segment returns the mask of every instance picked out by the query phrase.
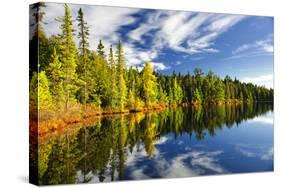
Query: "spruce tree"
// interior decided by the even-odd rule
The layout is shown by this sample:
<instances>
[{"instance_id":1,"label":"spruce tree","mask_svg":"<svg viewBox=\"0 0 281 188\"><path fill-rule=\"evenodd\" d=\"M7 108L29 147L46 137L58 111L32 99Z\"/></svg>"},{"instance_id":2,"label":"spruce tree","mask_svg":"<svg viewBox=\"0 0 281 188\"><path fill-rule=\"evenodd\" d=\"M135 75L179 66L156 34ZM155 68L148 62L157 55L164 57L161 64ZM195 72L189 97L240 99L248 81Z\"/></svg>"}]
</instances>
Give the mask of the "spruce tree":
<instances>
[{"instance_id":1,"label":"spruce tree","mask_svg":"<svg viewBox=\"0 0 281 188\"><path fill-rule=\"evenodd\" d=\"M84 18L84 14L81 8L80 8L78 12L78 16L77 18L79 30L78 33L79 44L79 48L80 62L78 68L78 72L80 76L80 78L84 83L84 87L81 88L82 92L81 90L84 105L86 104L88 96L87 89L88 84L87 82L88 80L87 75L89 76L87 73L88 69L89 70L87 66L89 61L89 28Z\"/></svg>"},{"instance_id":2,"label":"spruce tree","mask_svg":"<svg viewBox=\"0 0 281 188\"><path fill-rule=\"evenodd\" d=\"M116 108L118 101L118 97L117 82L116 65L114 58L113 49L112 50L112 45L110 46L109 59L110 70L111 76L110 74L111 78L111 98L110 105L112 108Z\"/></svg>"},{"instance_id":3,"label":"spruce tree","mask_svg":"<svg viewBox=\"0 0 281 188\"><path fill-rule=\"evenodd\" d=\"M99 55L104 58L105 58L104 46L101 39L100 41L99 39L99 43L97 49L98 55Z\"/></svg>"},{"instance_id":4,"label":"spruce tree","mask_svg":"<svg viewBox=\"0 0 281 188\"><path fill-rule=\"evenodd\" d=\"M156 76L152 73L154 72L153 69L152 65L150 63L146 63L142 71L142 75L143 87L145 103L147 106L151 105L156 101L157 93L156 94L157 87Z\"/></svg>"},{"instance_id":5,"label":"spruce tree","mask_svg":"<svg viewBox=\"0 0 281 188\"><path fill-rule=\"evenodd\" d=\"M126 83L124 78L125 70L125 60L123 52L123 49L122 44L120 39L117 46L117 71L118 79L117 77L118 95L118 105L122 111L123 107L124 108L126 102L127 92L127 88Z\"/></svg>"},{"instance_id":6,"label":"spruce tree","mask_svg":"<svg viewBox=\"0 0 281 188\"><path fill-rule=\"evenodd\" d=\"M73 21L70 12L70 8L66 3L65 6L65 13L64 17L56 19L61 23L60 27L61 31L60 38L61 36L60 52L61 56L60 57L61 63L62 61L63 72L65 76L64 81L64 89L66 101L65 104L65 109L69 109L70 102L75 100L75 94L78 88L77 85L77 80L78 78L76 73L77 61L77 50L75 44L73 34L74 36Z\"/></svg>"},{"instance_id":7,"label":"spruce tree","mask_svg":"<svg viewBox=\"0 0 281 188\"><path fill-rule=\"evenodd\" d=\"M60 109L65 102L65 97L63 87L63 82L64 74L62 69L62 65L60 61L59 62L59 57L56 52L56 49L54 48L52 56L52 60L48 68L48 76L50 84L50 91L52 95L54 105Z\"/></svg>"},{"instance_id":8,"label":"spruce tree","mask_svg":"<svg viewBox=\"0 0 281 188\"><path fill-rule=\"evenodd\" d=\"M52 97L49 88L49 82L47 77L45 73L45 71L41 71L38 76L38 110L50 110L52 107Z\"/></svg>"}]
</instances>

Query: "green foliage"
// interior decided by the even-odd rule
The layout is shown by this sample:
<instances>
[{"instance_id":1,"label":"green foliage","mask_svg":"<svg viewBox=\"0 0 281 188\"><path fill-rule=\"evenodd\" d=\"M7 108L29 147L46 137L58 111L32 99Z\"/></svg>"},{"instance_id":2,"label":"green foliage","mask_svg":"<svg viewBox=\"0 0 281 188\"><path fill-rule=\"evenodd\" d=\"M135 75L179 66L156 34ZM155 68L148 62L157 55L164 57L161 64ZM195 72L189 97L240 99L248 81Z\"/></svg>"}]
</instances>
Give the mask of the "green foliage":
<instances>
[{"instance_id":1,"label":"green foliage","mask_svg":"<svg viewBox=\"0 0 281 188\"><path fill-rule=\"evenodd\" d=\"M99 40L98 48L97 49L98 55L104 58L105 58L104 46L102 42L102 40Z\"/></svg>"},{"instance_id":2,"label":"green foliage","mask_svg":"<svg viewBox=\"0 0 281 188\"><path fill-rule=\"evenodd\" d=\"M126 83L124 78L125 72L125 59L124 57L122 44L120 40L119 40L117 48L117 55L116 53L117 59L117 78L118 96L118 107L122 110L124 107L126 102L127 92L127 88Z\"/></svg>"},{"instance_id":3,"label":"green foliage","mask_svg":"<svg viewBox=\"0 0 281 188\"><path fill-rule=\"evenodd\" d=\"M52 108L52 97L49 88L49 82L46 75L44 71L41 71L38 76L38 110L47 110ZM36 73L34 74L35 78L37 76ZM34 87L33 85L32 88Z\"/></svg>"},{"instance_id":4,"label":"green foliage","mask_svg":"<svg viewBox=\"0 0 281 188\"><path fill-rule=\"evenodd\" d=\"M167 95L166 91L164 91L162 87L160 86L162 85L159 85L158 98L158 102L161 103L168 103L169 101L169 99Z\"/></svg>"},{"instance_id":5,"label":"green foliage","mask_svg":"<svg viewBox=\"0 0 281 188\"><path fill-rule=\"evenodd\" d=\"M156 94L157 87L156 77L153 73L153 68L151 64L149 63L145 63L144 67L142 71L142 78L143 86L144 96L145 104L148 106L154 104L156 101L157 92Z\"/></svg>"},{"instance_id":6,"label":"green foliage","mask_svg":"<svg viewBox=\"0 0 281 188\"><path fill-rule=\"evenodd\" d=\"M63 72L65 76L64 79L64 89L66 101L65 104L65 108L68 109L70 102L74 102L75 100L75 94L78 89L77 83L78 79L78 77L76 73L77 61L77 48L76 48L73 35L74 35L73 22L71 17L69 5L65 4L65 13L64 17L57 19L61 24L60 28L61 30L61 43L59 47L60 49L60 61L62 62Z\"/></svg>"},{"instance_id":7,"label":"green foliage","mask_svg":"<svg viewBox=\"0 0 281 188\"><path fill-rule=\"evenodd\" d=\"M110 101L110 105L112 108L116 108L118 105L118 96L117 79L117 69L114 57L113 48L112 50L112 45L110 46L109 59L110 72L111 78L111 83Z\"/></svg>"},{"instance_id":8,"label":"green foliage","mask_svg":"<svg viewBox=\"0 0 281 188\"><path fill-rule=\"evenodd\" d=\"M32 78L31 78L29 86L29 103L30 107L35 108L38 106L38 74L35 72L33 72Z\"/></svg>"},{"instance_id":9,"label":"green foliage","mask_svg":"<svg viewBox=\"0 0 281 188\"><path fill-rule=\"evenodd\" d=\"M193 100L192 102L196 102L194 103L198 102L202 102L202 95L198 88L197 87L194 91L193 97L194 95Z\"/></svg>"},{"instance_id":10,"label":"green foliage","mask_svg":"<svg viewBox=\"0 0 281 188\"><path fill-rule=\"evenodd\" d=\"M78 94L79 101L84 103L84 106L87 102L88 98L88 84L89 86L87 75L88 77L89 65L88 67L89 61L89 28L87 24L84 19L84 14L81 8L80 8L78 12L78 16L77 18L79 30L78 32L79 46L79 62L77 68L77 72L83 84L82 85L79 90L77 96Z\"/></svg>"},{"instance_id":11,"label":"green foliage","mask_svg":"<svg viewBox=\"0 0 281 188\"><path fill-rule=\"evenodd\" d=\"M177 81L175 77L173 84L173 98L174 102L178 103L179 105L182 101L183 95L183 93L181 86L177 83Z\"/></svg>"},{"instance_id":12,"label":"green foliage","mask_svg":"<svg viewBox=\"0 0 281 188\"><path fill-rule=\"evenodd\" d=\"M54 47L54 51L52 57L52 61L49 66L48 69L48 76L50 83L50 91L52 95L53 101L55 106L59 108L59 109L62 108L65 103L65 97L63 85L64 73L62 69L62 65L56 52L56 50Z\"/></svg>"}]
</instances>

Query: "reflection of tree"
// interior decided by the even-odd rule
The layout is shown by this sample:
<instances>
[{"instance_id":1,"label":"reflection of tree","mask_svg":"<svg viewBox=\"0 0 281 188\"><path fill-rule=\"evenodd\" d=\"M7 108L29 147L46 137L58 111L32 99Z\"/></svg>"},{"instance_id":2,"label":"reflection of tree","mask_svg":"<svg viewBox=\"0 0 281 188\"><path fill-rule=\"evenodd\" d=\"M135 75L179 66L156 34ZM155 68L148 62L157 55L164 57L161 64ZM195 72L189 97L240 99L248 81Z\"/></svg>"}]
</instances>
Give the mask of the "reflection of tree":
<instances>
[{"instance_id":1,"label":"reflection of tree","mask_svg":"<svg viewBox=\"0 0 281 188\"><path fill-rule=\"evenodd\" d=\"M242 121L256 117L265 113L269 110L272 110L273 106L268 104L251 103L253 104L224 105L218 106L203 106L172 109L168 109L158 113L144 113L131 114L127 116L123 115L99 119L90 126L84 126L77 133L67 134L40 145L39 150L39 174L40 184L62 184L80 182L88 182L94 178L98 178L99 181L104 181L108 175L112 182L117 178L120 180L125 180L125 166L128 155L141 145L143 144L148 157L152 157L155 151L155 144L160 135L165 135L172 132L177 137L178 135L185 134L196 137L198 139L203 139L207 134L214 136L216 132L225 126L229 128L235 125L239 125ZM36 156L31 154L31 164L36 165ZM77 180L77 171L81 172L81 177Z\"/></svg>"},{"instance_id":2,"label":"reflection of tree","mask_svg":"<svg viewBox=\"0 0 281 188\"><path fill-rule=\"evenodd\" d=\"M145 149L149 158L151 158L153 155L155 148L155 146L154 145L157 139L158 135L156 122L154 120L155 116L151 114L147 114L145 119L144 120L144 129L145 127L144 136L144 143Z\"/></svg>"},{"instance_id":3,"label":"reflection of tree","mask_svg":"<svg viewBox=\"0 0 281 188\"><path fill-rule=\"evenodd\" d=\"M82 158L81 159L78 164L79 165L78 168L81 169L81 173L83 177L83 178L82 182L85 183L89 182L92 179L86 175L90 172L90 167L91 161L90 154L89 156L88 151L91 146L88 142L89 140L89 128L88 130L86 126L82 127L84 128L81 128L77 136L78 138L78 148L80 149Z\"/></svg>"},{"instance_id":4,"label":"reflection of tree","mask_svg":"<svg viewBox=\"0 0 281 188\"><path fill-rule=\"evenodd\" d=\"M121 115L119 129L118 146L118 164L119 178L120 180L124 180L125 178L125 165L126 155L125 157L126 152L125 147L124 149L126 143L127 137L128 131L127 133L128 128L125 123L124 117L125 116Z\"/></svg>"},{"instance_id":5,"label":"reflection of tree","mask_svg":"<svg viewBox=\"0 0 281 188\"><path fill-rule=\"evenodd\" d=\"M67 132L65 136L55 139L52 147L52 151L49 157L48 169L42 178L42 184L64 184L75 183L76 181L76 167L79 160L79 155L80 151L76 149L77 143L77 139L75 135L71 136L70 137Z\"/></svg>"}]
</instances>

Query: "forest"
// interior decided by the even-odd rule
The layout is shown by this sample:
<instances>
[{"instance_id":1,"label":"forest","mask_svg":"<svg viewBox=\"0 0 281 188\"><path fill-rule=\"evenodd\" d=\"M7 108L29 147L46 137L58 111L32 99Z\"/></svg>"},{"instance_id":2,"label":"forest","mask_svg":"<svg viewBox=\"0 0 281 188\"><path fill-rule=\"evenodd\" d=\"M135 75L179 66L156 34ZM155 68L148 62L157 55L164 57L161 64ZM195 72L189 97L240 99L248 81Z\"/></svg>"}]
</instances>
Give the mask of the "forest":
<instances>
[{"instance_id":1,"label":"forest","mask_svg":"<svg viewBox=\"0 0 281 188\"><path fill-rule=\"evenodd\" d=\"M89 116L97 114L117 113L143 111L164 108L169 106L192 105L205 105L214 104L218 105L228 103L247 103L261 101L273 102L273 89L269 89L265 87L239 81L238 79L227 76L221 78L210 70L205 74L201 68L196 68L191 73L183 74L174 72L170 75L166 75L157 73L150 62L146 62L140 71L140 67L128 67L128 63L124 54L122 41L120 39L116 47L112 44L108 53L106 51L102 40L100 40L95 50L90 49L89 35L95 31L90 31L82 9L79 9L77 18L72 18L70 8L66 3L65 8L64 16L56 19L60 24L60 34L54 35L48 37L44 31L43 24L49 24L44 22L45 9L46 3L37 3L31 7L35 12L33 15L35 22L31 26L35 28L30 41L30 67L29 71L30 81L30 105L31 113L39 111L41 120L64 118L71 122L75 122L78 117L77 113L83 116ZM75 44L76 39L80 42Z\"/></svg>"}]
</instances>

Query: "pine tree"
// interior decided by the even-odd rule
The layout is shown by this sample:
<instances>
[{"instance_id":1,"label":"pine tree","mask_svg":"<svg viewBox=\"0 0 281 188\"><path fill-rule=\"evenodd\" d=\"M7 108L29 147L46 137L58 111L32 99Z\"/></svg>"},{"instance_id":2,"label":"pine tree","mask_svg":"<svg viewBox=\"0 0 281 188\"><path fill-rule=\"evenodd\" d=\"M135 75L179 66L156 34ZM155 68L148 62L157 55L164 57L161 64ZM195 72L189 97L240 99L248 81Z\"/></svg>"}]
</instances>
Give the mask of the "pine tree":
<instances>
[{"instance_id":1,"label":"pine tree","mask_svg":"<svg viewBox=\"0 0 281 188\"><path fill-rule=\"evenodd\" d=\"M54 48L52 59L51 63L49 64L48 71L48 76L50 83L50 91L52 95L54 105L60 109L65 102L65 97L63 87L63 81L64 75L62 69L62 65L56 52L56 49Z\"/></svg>"},{"instance_id":2,"label":"pine tree","mask_svg":"<svg viewBox=\"0 0 281 188\"><path fill-rule=\"evenodd\" d=\"M156 100L157 93L156 92L157 86L156 77L153 73L153 68L150 63L146 63L142 71L142 78L143 84L144 96L145 102L147 106L152 105Z\"/></svg>"},{"instance_id":3,"label":"pine tree","mask_svg":"<svg viewBox=\"0 0 281 188\"><path fill-rule=\"evenodd\" d=\"M97 49L98 55L99 55L104 58L105 58L104 46L102 42L102 40L99 40L98 48Z\"/></svg>"},{"instance_id":4,"label":"pine tree","mask_svg":"<svg viewBox=\"0 0 281 188\"><path fill-rule=\"evenodd\" d=\"M166 91L164 90L163 89L161 85L159 85L158 100L160 103L167 103L168 101L168 97Z\"/></svg>"},{"instance_id":5,"label":"pine tree","mask_svg":"<svg viewBox=\"0 0 281 188\"><path fill-rule=\"evenodd\" d=\"M45 73L45 71L41 71L38 76L38 110L47 110L51 109L52 105L52 99L51 94L49 88L49 82Z\"/></svg>"},{"instance_id":6,"label":"pine tree","mask_svg":"<svg viewBox=\"0 0 281 188\"><path fill-rule=\"evenodd\" d=\"M82 79L84 83L84 87L82 88L81 88L83 95L83 101L84 105L86 104L88 96L87 89L87 85L88 85L87 81L88 81L87 77L87 73L88 69L87 67L89 60L89 36L89 28L87 24L84 19L84 14L81 8L80 8L78 12L78 16L77 18L79 30L78 34L79 44L80 60L81 60L79 64L78 73L80 74L80 78Z\"/></svg>"},{"instance_id":7,"label":"pine tree","mask_svg":"<svg viewBox=\"0 0 281 188\"><path fill-rule=\"evenodd\" d=\"M199 91L197 87L194 91L193 97L193 101L191 102L196 103L198 102L201 103L202 99L202 95Z\"/></svg>"},{"instance_id":8,"label":"pine tree","mask_svg":"<svg viewBox=\"0 0 281 188\"><path fill-rule=\"evenodd\" d=\"M179 104L180 103L182 102L183 94L182 88L180 86L177 82L177 80L175 77L173 80L173 98L174 102Z\"/></svg>"},{"instance_id":9,"label":"pine tree","mask_svg":"<svg viewBox=\"0 0 281 188\"><path fill-rule=\"evenodd\" d=\"M37 72L33 72L33 74L30 81L29 86L29 102L30 108L37 111L38 101L38 74Z\"/></svg>"},{"instance_id":10,"label":"pine tree","mask_svg":"<svg viewBox=\"0 0 281 188\"><path fill-rule=\"evenodd\" d=\"M125 59L123 53L123 49L122 44L120 39L117 46L117 71L118 79L117 77L118 94L119 98L118 99L119 104L118 105L122 111L125 105L127 92L127 88L126 83L124 78L125 70Z\"/></svg>"},{"instance_id":11,"label":"pine tree","mask_svg":"<svg viewBox=\"0 0 281 188\"><path fill-rule=\"evenodd\" d=\"M61 24L60 28L62 33L61 34L61 39L60 52L61 56L60 59L62 63L63 71L65 76L64 81L64 86L66 102L65 103L65 108L68 109L69 107L70 102L75 100L75 94L78 89L77 84L77 80L78 78L76 73L77 59L77 50L75 44L73 34L74 36L74 30L72 26L73 25L69 7L66 3L65 6L65 13L64 17L57 19Z\"/></svg>"},{"instance_id":12,"label":"pine tree","mask_svg":"<svg viewBox=\"0 0 281 188\"><path fill-rule=\"evenodd\" d=\"M117 82L116 65L114 58L113 50L112 48L112 44L110 47L109 57L109 61L111 77L111 96L110 105L112 108L116 108L118 101L118 97Z\"/></svg>"},{"instance_id":13,"label":"pine tree","mask_svg":"<svg viewBox=\"0 0 281 188\"><path fill-rule=\"evenodd\" d=\"M44 31L43 26L44 24L48 24L43 20L45 13L43 9L47 7L45 2L40 2L33 5L32 5L31 9L36 10L33 14L34 22L31 23L31 27L34 27L34 32L33 30L32 38L30 41L30 63L31 61L30 68L30 78L31 76L33 71L39 72L38 67L42 70L46 70L47 67L49 63L49 57L52 52L52 49L49 49L49 44L48 39Z\"/></svg>"}]
</instances>

